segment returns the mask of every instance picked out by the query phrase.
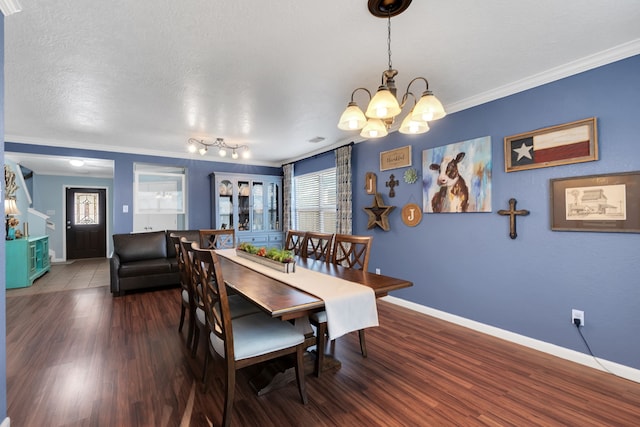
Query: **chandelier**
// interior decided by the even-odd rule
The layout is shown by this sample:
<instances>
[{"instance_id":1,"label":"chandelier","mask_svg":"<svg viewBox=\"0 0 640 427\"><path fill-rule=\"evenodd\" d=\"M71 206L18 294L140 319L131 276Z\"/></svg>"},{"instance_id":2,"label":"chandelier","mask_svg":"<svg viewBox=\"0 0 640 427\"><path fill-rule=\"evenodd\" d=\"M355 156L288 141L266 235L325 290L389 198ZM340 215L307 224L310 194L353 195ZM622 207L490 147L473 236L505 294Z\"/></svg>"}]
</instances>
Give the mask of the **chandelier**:
<instances>
[{"instance_id":1,"label":"chandelier","mask_svg":"<svg viewBox=\"0 0 640 427\"><path fill-rule=\"evenodd\" d=\"M382 72L381 84L373 97L368 89L361 87L357 88L352 92L350 101L339 119L338 128L345 130L361 130L360 135L365 138L378 138L386 136L396 116L400 115L404 106L412 97L413 105L410 111L400 124L399 132L406 134L418 134L427 132L429 128L428 122L442 118L446 113L441 103L429 88L429 83L425 77L417 77L410 81L404 94L399 102L396 96L397 91L394 78L399 72L392 67L391 54L391 17L402 13L410 4L412 0L367 0L370 13L377 17L386 17L388 22L387 33L388 69ZM369 97L369 102L366 112L362 111L354 100L357 91L365 91ZM410 90L412 84L417 81L422 81L427 85L419 100Z\"/></svg>"},{"instance_id":2,"label":"chandelier","mask_svg":"<svg viewBox=\"0 0 640 427\"><path fill-rule=\"evenodd\" d=\"M242 155L245 159L249 157L249 147L246 145L231 145L224 142L223 138L216 138L216 140L212 142L208 142L204 140L199 140L191 137L188 141L188 151L192 153L199 152L200 155L204 156L210 147L214 147L218 149L218 155L222 157L226 156L228 151L231 151L231 155L232 159L238 159L240 150L242 150Z\"/></svg>"}]
</instances>

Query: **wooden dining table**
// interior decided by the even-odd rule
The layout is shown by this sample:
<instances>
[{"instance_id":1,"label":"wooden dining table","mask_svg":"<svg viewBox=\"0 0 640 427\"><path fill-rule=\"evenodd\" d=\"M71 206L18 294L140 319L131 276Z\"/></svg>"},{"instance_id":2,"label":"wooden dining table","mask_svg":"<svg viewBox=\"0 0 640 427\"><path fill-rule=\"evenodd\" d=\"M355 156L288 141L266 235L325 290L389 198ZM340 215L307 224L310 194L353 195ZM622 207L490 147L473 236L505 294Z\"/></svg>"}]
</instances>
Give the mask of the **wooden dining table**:
<instances>
[{"instance_id":1,"label":"wooden dining table","mask_svg":"<svg viewBox=\"0 0 640 427\"><path fill-rule=\"evenodd\" d=\"M233 292L239 294L257 306L266 313L275 318L308 324L308 317L311 313L324 310L324 303L322 299L299 289L294 286L270 277L225 257L219 256L220 264L226 285ZM413 286L412 281L371 273L366 271L351 269L330 263L296 256L296 268L303 268L369 287L374 291L376 298L385 296L392 291ZM259 395L294 379L293 373L282 371L269 374L261 374L261 378L254 378L251 383ZM326 363L330 365L327 369L339 369L340 362L330 357L325 357ZM309 325L307 336L307 346L315 345L315 338Z\"/></svg>"}]
</instances>

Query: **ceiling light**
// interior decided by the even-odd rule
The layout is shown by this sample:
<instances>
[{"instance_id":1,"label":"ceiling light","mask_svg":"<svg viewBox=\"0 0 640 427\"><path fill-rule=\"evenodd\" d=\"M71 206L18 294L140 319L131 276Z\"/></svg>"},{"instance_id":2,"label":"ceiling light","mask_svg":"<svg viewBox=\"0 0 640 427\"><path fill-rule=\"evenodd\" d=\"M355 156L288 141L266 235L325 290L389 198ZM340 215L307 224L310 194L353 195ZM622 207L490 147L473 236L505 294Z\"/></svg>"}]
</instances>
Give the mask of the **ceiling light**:
<instances>
[{"instance_id":1,"label":"ceiling light","mask_svg":"<svg viewBox=\"0 0 640 427\"><path fill-rule=\"evenodd\" d=\"M18 1L19 0L0 0L0 9L5 17L21 11L23 9Z\"/></svg>"},{"instance_id":2,"label":"ceiling light","mask_svg":"<svg viewBox=\"0 0 640 427\"><path fill-rule=\"evenodd\" d=\"M77 167L81 167L85 164L83 160L79 159L72 159L68 161L72 166Z\"/></svg>"},{"instance_id":3,"label":"ceiling light","mask_svg":"<svg viewBox=\"0 0 640 427\"><path fill-rule=\"evenodd\" d=\"M243 158L248 158L249 148L247 145L231 145L224 142L223 138L216 138L216 140L212 142L208 142L204 140L199 140L191 137L188 141L188 151L193 153L197 151L204 156L208 151L208 147L217 147L219 156L224 157L227 155L227 150L232 150L232 157L234 160L238 158L238 150L243 148Z\"/></svg>"},{"instance_id":4,"label":"ceiling light","mask_svg":"<svg viewBox=\"0 0 640 427\"><path fill-rule=\"evenodd\" d=\"M429 131L428 121L436 120L444 117L446 113L441 103L429 89L427 78L417 77L410 81L400 103L396 95L395 77L399 72L392 67L391 56L391 17L401 13L409 6L412 0L368 0L369 11L376 17L385 17L388 21L387 29L388 33L387 39L388 69L382 72L381 84L373 98L368 89L361 87L352 91L351 100L339 119L338 128L345 130L362 130L360 135L366 138L377 138L386 136L396 116L400 114L410 96L416 99L415 95L410 91L411 85L417 80L424 81L426 88L421 97L411 110L400 126L400 132L416 134ZM369 96L369 102L366 112L362 111L354 100L354 96L359 89L365 91ZM384 127L384 132L380 128L380 123L375 120L380 120Z\"/></svg>"}]
</instances>

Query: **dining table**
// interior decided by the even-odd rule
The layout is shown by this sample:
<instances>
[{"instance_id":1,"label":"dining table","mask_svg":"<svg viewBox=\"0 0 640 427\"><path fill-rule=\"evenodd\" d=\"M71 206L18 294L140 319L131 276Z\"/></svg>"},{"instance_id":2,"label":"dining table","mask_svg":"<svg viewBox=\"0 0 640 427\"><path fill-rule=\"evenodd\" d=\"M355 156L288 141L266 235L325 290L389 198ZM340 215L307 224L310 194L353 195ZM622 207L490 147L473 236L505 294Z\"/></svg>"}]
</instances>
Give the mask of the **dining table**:
<instances>
[{"instance_id":1,"label":"dining table","mask_svg":"<svg viewBox=\"0 0 640 427\"><path fill-rule=\"evenodd\" d=\"M413 283L407 280L350 268L323 261L295 256L295 271L285 275L266 272L263 266L235 256L235 249L217 251L224 281L230 292L239 294L272 317L292 322L304 332L307 340L308 347L315 345L315 337L308 320L310 313L325 310L325 301L320 297L304 290L300 282L312 272L327 276L326 285L330 286L334 279L339 279L369 288L377 298L385 296L391 291L411 287ZM294 375L291 369L270 369L252 380L252 385L260 395L294 379ZM326 366L322 370L339 369L341 363L333 357L325 357ZM313 371L313 362L309 367Z\"/></svg>"}]
</instances>

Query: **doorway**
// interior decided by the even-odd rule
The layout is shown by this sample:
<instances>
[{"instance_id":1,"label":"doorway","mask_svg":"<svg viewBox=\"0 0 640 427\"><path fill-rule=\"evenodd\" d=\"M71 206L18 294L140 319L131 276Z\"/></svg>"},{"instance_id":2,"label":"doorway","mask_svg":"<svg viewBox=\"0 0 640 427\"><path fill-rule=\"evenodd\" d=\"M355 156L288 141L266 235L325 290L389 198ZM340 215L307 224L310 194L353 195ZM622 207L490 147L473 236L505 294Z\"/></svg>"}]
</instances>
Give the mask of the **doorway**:
<instances>
[{"instance_id":1,"label":"doorway","mask_svg":"<svg viewBox=\"0 0 640 427\"><path fill-rule=\"evenodd\" d=\"M106 258L106 225L107 221L106 214L106 188L73 188L66 188L65 196L66 214L65 224L66 230L66 260L92 258Z\"/></svg>"}]
</instances>

